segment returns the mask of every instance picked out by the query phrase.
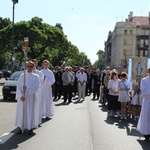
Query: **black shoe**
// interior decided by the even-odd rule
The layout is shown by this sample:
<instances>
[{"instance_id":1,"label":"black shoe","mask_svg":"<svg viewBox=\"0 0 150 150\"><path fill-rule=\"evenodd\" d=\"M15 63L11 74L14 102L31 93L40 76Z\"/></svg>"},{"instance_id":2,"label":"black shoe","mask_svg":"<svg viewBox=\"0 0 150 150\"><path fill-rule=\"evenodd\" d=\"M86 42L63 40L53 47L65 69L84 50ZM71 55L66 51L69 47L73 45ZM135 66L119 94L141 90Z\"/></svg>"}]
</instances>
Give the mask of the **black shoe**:
<instances>
[{"instance_id":1,"label":"black shoe","mask_svg":"<svg viewBox=\"0 0 150 150\"><path fill-rule=\"evenodd\" d=\"M73 101L68 101L68 103L71 103Z\"/></svg>"},{"instance_id":2,"label":"black shoe","mask_svg":"<svg viewBox=\"0 0 150 150\"><path fill-rule=\"evenodd\" d=\"M15 133L20 134L22 134L22 130L20 129Z\"/></svg>"},{"instance_id":3,"label":"black shoe","mask_svg":"<svg viewBox=\"0 0 150 150\"><path fill-rule=\"evenodd\" d=\"M58 98L54 98L53 101L56 101L57 99Z\"/></svg>"},{"instance_id":4,"label":"black shoe","mask_svg":"<svg viewBox=\"0 0 150 150\"><path fill-rule=\"evenodd\" d=\"M149 138L145 138L145 140L143 141L150 142Z\"/></svg>"},{"instance_id":5,"label":"black shoe","mask_svg":"<svg viewBox=\"0 0 150 150\"><path fill-rule=\"evenodd\" d=\"M50 120L50 118L48 117L46 117L46 120Z\"/></svg>"},{"instance_id":6,"label":"black shoe","mask_svg":"<svg viewBox=\"0 0 150 150\"><path fill-rule=\"evenodd\" d=\"M95 100L95 98L90 99L93 100Z\"/></svg>"},{"instance_id":7,"label":"black shoe","mask_svg":"<svg viewBox=\"0 0 150 150\"><path fill-rule=\"evenodd\" d=\"M34 133L32 129L28 131L28 134L31 135L35 135L35 131Z\"/></svg>"}]
</instances>

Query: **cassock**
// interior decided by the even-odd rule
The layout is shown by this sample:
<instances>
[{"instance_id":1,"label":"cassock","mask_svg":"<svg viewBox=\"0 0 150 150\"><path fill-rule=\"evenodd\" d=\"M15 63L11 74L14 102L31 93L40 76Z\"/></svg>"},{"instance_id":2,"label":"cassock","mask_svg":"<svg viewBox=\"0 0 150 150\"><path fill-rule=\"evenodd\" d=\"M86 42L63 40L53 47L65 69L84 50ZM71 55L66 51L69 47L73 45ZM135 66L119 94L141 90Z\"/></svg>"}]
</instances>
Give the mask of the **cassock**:
<instances>
[{"instance_id":1,"label":"cassock","mask_svg":"<svg viewBox=\"0 0 150 150\"><path fill-rule=\"evenodd\" d=\"M141 86L140 84L141 91L142 97L143 95L143 100L141 112L137 127L137 129L141 134L146 135L150 134L150 76L148 76L144 78L141 81Z\"/></svg>"},{"instance_id":2,"label":"cassock","mask_svg":"<svg viewBox=\"0 0 150 150\"><path fill-rule=\"evenodd\" d=\"M52 95L52 88L51 86L55 83L55 79L54 75L52 71L48 69L47 70L43 69L41 70L42 74L43 72L44 78L41 88L42 98L42 116L51 117L53 116L54 109Z\"/></svg>"},{"instance_id":3,"label":"cassock","mask_svg":"<svg viewBox=\"0 0 150 150\"><path fill-rule=\"evenodd\" d=\"M26 89L25 96L25 100L23 103L20 99L23 95L24 78L24 74L21 74L18 80L17 87L16 95L17 105L16 118L15 125L21 128L22 128L22 123L23 105L24 107L24 129L26 129L30 130L38 127L38 96L37 91L39 88L39 79L38 75L37 75L33 73L27 73L26 71L26 84L25 82ZM24 102L24 106L23 104Z\"/></svg>"},{"instance_id":4,"label":"cassock","mask_svg":"<svg viewBox=\"0 0 150 150\"><path fill-rule=\"evenodd\" d=\"M40 125L42 122L42 106L41 108L42 104L42 100L41 91L41 86L43 82L44 76L42 72L36 69L34 71L35 75L36 73L39 77L40 84L39 88L37 92L38 92L38 120Z\"/></svg>"}]
</instances>

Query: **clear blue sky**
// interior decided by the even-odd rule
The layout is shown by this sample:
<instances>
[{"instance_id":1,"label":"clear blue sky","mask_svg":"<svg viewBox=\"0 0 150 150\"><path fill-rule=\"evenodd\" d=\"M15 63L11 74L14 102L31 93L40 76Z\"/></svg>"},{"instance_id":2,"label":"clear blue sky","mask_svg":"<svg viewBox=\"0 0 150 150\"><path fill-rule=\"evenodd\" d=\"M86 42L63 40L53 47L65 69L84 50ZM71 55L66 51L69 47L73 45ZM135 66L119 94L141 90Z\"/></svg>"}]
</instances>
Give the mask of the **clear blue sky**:
<instances>
[{"instance_id":1,"label":"clear blue sky","mask_svg":"<svg viewBox=\"0 0 150 150\"><path fill-rule=\"evenodd\" d=\"M104 50L104 42L106 41L107 37L109 31L114 29L115 23L118 21L123 21L128 15L131 10L134 16L148 16L148 12L150 11L150 0L103 0L105 1L99 0L19 0L19 3L15 7L15 22L23 20L29 20L33 17L37 16L43 18L43 21L51 25L55 25L57 23L61 23L63 27L64 31L68 38L68 40L78 47L80 51L85 52L93 64L98 58L96 54L99 49ZM12 0L0 0L0 16L5 18L9 17L12 21Z\"/></svg>"}]
</instances>

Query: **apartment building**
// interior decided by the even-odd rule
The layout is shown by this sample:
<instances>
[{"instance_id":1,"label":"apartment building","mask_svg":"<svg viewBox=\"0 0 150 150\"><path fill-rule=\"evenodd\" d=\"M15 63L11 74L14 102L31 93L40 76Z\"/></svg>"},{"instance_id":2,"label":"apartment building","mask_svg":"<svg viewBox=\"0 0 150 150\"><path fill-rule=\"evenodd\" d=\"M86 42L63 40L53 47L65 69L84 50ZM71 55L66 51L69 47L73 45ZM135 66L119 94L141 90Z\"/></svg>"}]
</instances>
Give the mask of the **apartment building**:
<instances>
[{"instance_id":1,"label":"apartment building","mask_svg":"<svg viewBox=\"0 0 150 150\"><path fill-rule=\"evenodd\" d=\"M111 68L115 68L119 71L121 71L123 64L127 69L128 63L128 59L130 56L147 57L148 55L149 34L149 17L145 17L133 16L133 12L130 12L128 19L125 20L127 21L121 22L117 22L113 31L114 32L109 31L107 40L105 43L105 68L108 64Z\"/></svg>"}]
</instances>

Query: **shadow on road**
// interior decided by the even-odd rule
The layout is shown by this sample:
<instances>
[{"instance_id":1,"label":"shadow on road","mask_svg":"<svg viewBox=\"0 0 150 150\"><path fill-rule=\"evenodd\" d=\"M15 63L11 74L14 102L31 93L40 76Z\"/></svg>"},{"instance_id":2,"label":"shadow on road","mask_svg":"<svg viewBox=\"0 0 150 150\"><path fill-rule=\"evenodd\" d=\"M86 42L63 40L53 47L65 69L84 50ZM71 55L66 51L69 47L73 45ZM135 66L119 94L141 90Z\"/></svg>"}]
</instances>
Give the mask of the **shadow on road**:
<instances>
[{"instance_id":1,"label":"shadow on road","mask_svg":"<svg viewBox=\"0 0 150 150\"><path fill-rule=\"evenodd\" d=\"M70 103L66 103L62 102L54 105L57 106L65 106L69 104Z\"/></svg>"},{"instance_id":2,"label":"shadow on road","mask_svg":"<svg viewBox=\"0 0 150 150\"><path fill-rule=\"evenodd\" d=\"M20 135L16 134L17 130L17 128L12 131L10 132L13 133L13 137L12 135L4 144L0 144L0 150L8 150L17 149L19 146L18 145L28 140L34 136L35 135L29 135L26 133Z\"/></svg>"},{"instance_id":3,"label":"shadow on road","mask_svg":"<svg viewBox=\"0 0 150 150\"><path fill-rule=\"evenodd\" d=\"M14 103L18 102L14 99L10 99L12 98L5 100L4 99L0 99L0 103Z\"/></svg>"},{"instance_id":4,"label":"shadow on road","mask_svg":"<svg viewBox=\"0 0 150 150\"><path fill-rule=\"evenodd\" d=\"M136 130L137 122L138 121L134 121L134 120L129 118L126 120L123 119L122 121L120 118L116 117L117 116L111 117L107 116L106 120L105 121L107 124L114 125L120 129L126 129L127 135L130 136L134 136L141 137L142 135Z\"/></svg>"},{"instance_id":5,"label":"shadow on road","mask_svg":"<svg viewBox=\"0 0 150 150\"><path fill-rule=\"evenodd\" d=\"M145 142L145 141L138 139L140 140L137 140L141 146L142 148L142 150L149 150L150 148L150 143L149 142Z\"/></svg>"},{"instance_id":6,"label":"shadow on road","mask_svg":"<svg viewBox=\"0 0 150 150\"><path fill-rule=\"evenodd\" d=\"M108 111L107 106L103 106L102 104L100 105L99 106L103 112L107 112Z\"/></svg>"}]
</instances>

